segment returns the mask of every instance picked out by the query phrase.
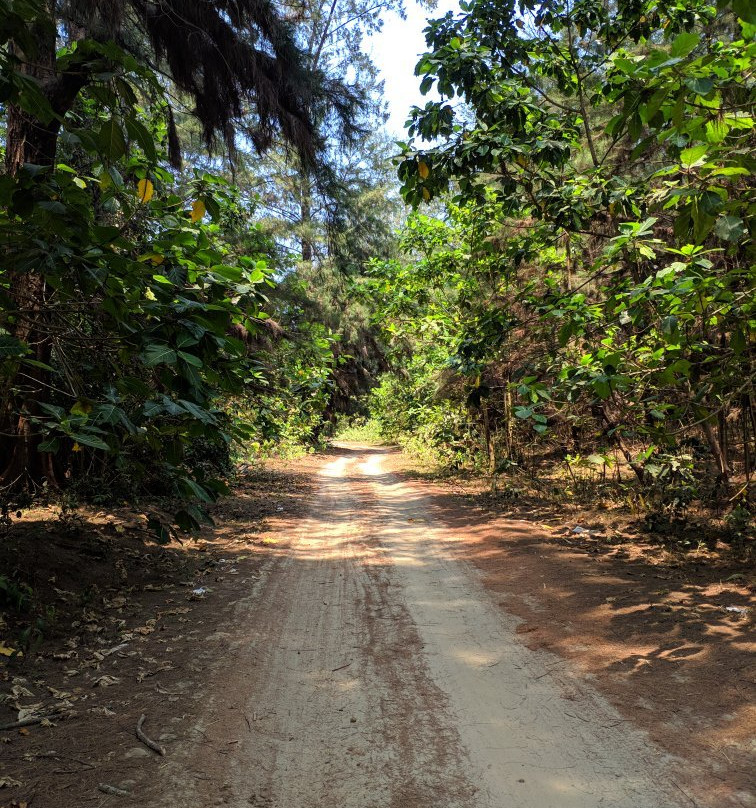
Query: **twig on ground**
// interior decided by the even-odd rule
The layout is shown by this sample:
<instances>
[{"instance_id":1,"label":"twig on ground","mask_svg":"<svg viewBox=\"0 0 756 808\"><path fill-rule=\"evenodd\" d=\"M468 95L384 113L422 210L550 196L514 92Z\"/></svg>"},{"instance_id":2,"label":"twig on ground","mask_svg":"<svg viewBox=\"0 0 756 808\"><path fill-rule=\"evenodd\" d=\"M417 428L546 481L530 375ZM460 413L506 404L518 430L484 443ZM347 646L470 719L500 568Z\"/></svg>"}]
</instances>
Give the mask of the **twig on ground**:
<instances>
[{"instance_id":1,"label":"twig on ground","mask_svg":"<svg viewBox=\"0 0 756 808\"><path fill-rule=\"evenodd\" d=\"M350 662L344 664L338 667L334 668L331 672L335 672L339 671L348 667L352 664L351 660Z\"/></svg>"},{"instance_id":2,"label":"twig on ground","mask_svg":"<svg viewBox=\"0 0 756 808\"><path fill-rule=\"evenodd\" d=\"M148 747L163 757L166 753L165 749L156 742L148 738L144 733L142 729L142 725L146 719L146 715L142 714L136 725L136 735L139 740Z\"/></svg>"},{"instance_id":3,"label":"twig on ground","mask_svg":"<svg viewBox=\"0 0 756 808\"><path fill-rule=\"evenodd\" d=\"M98 786L98 790L106 794L118 796L131 796L131 793L129 791L112 786L101 782Z\"/></svg>"},{"instance_id":4,"label":"twig on ground","mask_svg":"<svg viewBox=\"0 0 756 808\"><path fill-rule=\"evenodd\" d=\"M565 664L565 660L562 660L547 668L545 672L535 677L534 676L534 681L542 678L550 674L553 670L557 669L560 665Z\"/></svg>"},{"instance_id":5,"label":"twig on ground","mask_svg":"<svg viewBox=\"0 0 756 808\"><path fill-rule=\"evenodd\" d=\"M93 764L79 758L63 755L56 752L44 752L42 753L36 753L32 755L36 759L51 759L61 761L71 761L79 764L87 769L93 769L97 767ZM56 773L60 771L55 769Z\"/></svg>"},{"instance_id":6,"label":"twig on ground","mask_svg":"<svg viewBox=\"0 0 756 808\"><path fill-rule=\"evenodd\" d=\"M698 803L685 791L673 780L672 781L673 785L690 801L692 805L697 807Z\"/></svg>"},{"instance_id":7,"label":"twig on ground","mask_svg":"<svg viewBox=\"0 0 756 808\"><path fill-rule=\"evenodd\" d=\"M575 718L587 723L590 723L589 719L587 719L583 717L578 714L575 714L568 712L565 711L565 715Z\"/></svg>"},{"instance_id":8,"label":"twig on ground","mask_svg":"<svg viewBox=\"0 0 756 808\"><path fill-rule=\"evenodd\" d=\"M47 719L51 719L55 717L55 715L51 714L49 715L36 716L5 724L0 725L0 731L5 731L36 725Z\"/></svg>"}]
</instances>

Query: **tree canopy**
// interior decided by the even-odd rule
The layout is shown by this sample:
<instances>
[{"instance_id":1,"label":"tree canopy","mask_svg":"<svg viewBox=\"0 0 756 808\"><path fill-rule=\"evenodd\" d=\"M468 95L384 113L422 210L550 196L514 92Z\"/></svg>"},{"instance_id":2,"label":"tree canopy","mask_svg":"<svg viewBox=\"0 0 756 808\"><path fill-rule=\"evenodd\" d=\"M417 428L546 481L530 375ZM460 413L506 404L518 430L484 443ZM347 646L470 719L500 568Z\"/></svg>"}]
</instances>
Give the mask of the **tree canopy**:
<instances>
[{"instance_id":1,"label":"tree canopy","mask_svg":"<svg viewBox=\"0 0 756 808\"><path fill-rule=\"evenodd\" d=\"M306 3L0 0L0 92L5 172L0 178L0 423L0 485L8 502L56 489L173 500L175 517L154 522L159 536L198 526L206 504L223 491L234 459L316 442L345 414L372 414L383 433L456 465L478 465L494 477L545 455L607 469L674 511L699 496L748 511L756 432L754 405L754 58L756 22L750 3L649 0L470 0L429 24L415 80L437 99L411 110L406 141L394 146L382 132L384 104L379 76L363 46L388 9L402 14L402 3Z\"/></svg>"}]
</instances>

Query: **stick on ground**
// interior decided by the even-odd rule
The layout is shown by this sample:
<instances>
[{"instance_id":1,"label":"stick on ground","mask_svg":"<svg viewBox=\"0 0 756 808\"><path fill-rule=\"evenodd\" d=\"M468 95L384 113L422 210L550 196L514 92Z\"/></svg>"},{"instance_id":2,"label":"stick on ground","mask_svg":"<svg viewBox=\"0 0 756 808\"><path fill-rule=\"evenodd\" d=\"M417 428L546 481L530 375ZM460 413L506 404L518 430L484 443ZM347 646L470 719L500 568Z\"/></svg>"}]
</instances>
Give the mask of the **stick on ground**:
<instances>
[{"instance_id":1,"label":"stick on ground","mask_svg":"<svg viewBox=\"0 0 756 808\"><path fill-rule=\"evenodd\" d=\"M130 792L123 789L117 788L107 784L102 783L98 784L98 788L101 792L112 795L119 796L131 796Z\"/></svg>"},{"instance_id":2,"label":"stick on ground","mask_svg":"<svg viewBox=\"0 0 756 808\"><path fill-rule=\"evenodd\" d=\"M166 753L165 749L156 742L148 738L144 733L142 729L142 726L146 718L145 714L142 714L136 725L136 735L138 739L148 747L163 757Z\"/></svg>"},{"instance_id":3,"label":"stick on ground","mask_svg":"<svg viewBox=\"0 0 756 808\"><path fill-rule=\"evenodd\" d=\"M0 731L4 731L16 729L39 724L44 720L54 718L54 715L47 715L41 716L30 717L22 720L0 725Z\"/></svg>"}]
</instances>

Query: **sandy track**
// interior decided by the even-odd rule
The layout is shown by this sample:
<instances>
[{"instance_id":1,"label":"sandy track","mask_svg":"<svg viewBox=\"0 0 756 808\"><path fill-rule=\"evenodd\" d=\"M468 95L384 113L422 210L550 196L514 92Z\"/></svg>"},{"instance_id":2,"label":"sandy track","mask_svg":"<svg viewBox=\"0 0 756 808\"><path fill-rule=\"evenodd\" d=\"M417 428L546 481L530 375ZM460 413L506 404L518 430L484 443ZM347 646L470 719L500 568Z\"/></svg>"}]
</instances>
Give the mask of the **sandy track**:
<instances>
[{"instance_id":1,"label":"sandy track","mask_svg":"<svg viewBox=\"0 0 756 808\"><path fill-rule=\"evenodd\" d=\"M318 502L301 526L291 551L276 560L237 611L237 624L229 629L229 663L222 681L207 699L204 720L195 728L194 741L183 745L162 770L162 805L201 808L215 804L277 808L661 808L685 804L661 752L614 711L584 680L554 674L561 664L557 657L529 650L515 638L516 620L502 611L483 588L476 570L451 556L457 536L430 521L421 488L383 473L381 451L345 449L322 468Z\"/></svg>"}]
</instances>

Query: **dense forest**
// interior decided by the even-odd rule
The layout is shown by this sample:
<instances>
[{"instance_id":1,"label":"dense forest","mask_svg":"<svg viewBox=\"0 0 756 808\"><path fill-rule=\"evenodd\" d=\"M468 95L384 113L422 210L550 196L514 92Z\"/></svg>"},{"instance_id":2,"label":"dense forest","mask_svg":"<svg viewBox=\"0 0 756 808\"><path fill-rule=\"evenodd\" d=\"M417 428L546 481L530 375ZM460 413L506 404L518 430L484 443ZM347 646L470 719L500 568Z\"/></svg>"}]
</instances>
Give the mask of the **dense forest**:
<instances>
[{"instance_id":1,"label":"dense forest","mask_svg":"<svg viewBox=\"0 0 756 808\"><path fill-rule=\"evenodd\" d=\"M564 473L550 484L603 496L610 485L641 506L678 519L695 501L726 519L742 549L749 542L756 457L754 264L754 72L756 17L752 3L654 0L471 0L429 22L415 77L428 103L410 110L405 143L387 137L382 84L364 45L389 11L403 13L400 1L243 0L195 3L178 0L0 0L0 123L5 167L0 179L0 498L5 519L36 501L128 502L150 511L153 534L162 542L202 525L208 504L227 491L237 462L318 445L336 433L396 441L444 466L475 469L500 487L511 477L559 467Z\"/></svg>"}]
</instances>

